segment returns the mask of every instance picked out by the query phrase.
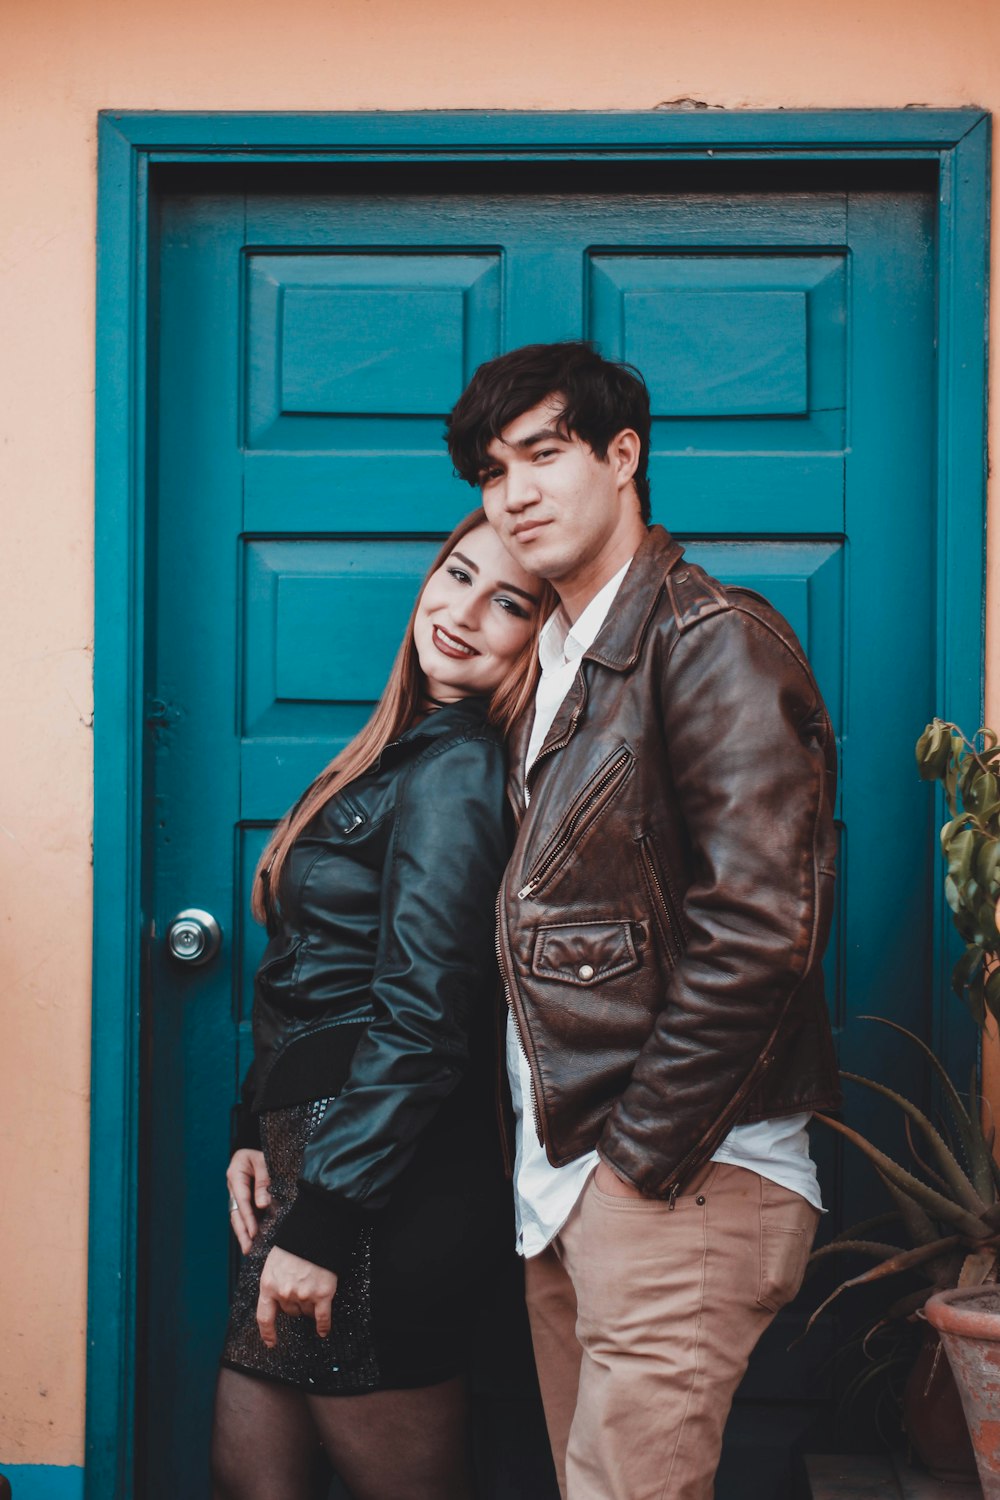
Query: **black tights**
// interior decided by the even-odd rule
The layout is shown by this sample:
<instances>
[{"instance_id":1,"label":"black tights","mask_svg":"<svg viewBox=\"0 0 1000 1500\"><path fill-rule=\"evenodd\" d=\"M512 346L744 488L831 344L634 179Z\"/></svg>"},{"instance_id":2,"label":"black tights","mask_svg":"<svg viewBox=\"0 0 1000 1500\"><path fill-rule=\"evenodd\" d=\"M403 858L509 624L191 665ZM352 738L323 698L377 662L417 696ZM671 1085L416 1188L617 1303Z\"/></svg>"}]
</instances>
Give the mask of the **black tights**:
<instances>
[{"instance_id":1,"label":"black tights","mask_svg":"<svg viewBox=\"0 0 1000 1500\"><path fill-rule=\"evenodd\" d=\"M295 1389L223 1368L218 1381L212 1447L213 1500L325 1500L333 1470L356 1500L474 1500L469 1456L467 1399L460 1378L425 1388L381 1391L357 1396L311 1396Z\"/></svg>"}]
</instances>

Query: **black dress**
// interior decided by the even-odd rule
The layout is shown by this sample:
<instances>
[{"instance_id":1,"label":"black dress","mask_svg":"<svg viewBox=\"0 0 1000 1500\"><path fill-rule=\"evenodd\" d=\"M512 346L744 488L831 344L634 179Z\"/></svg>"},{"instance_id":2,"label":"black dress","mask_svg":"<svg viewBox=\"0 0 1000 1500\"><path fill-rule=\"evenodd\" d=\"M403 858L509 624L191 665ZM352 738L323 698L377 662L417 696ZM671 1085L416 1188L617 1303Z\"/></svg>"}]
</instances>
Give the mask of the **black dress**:
<instances>
[{"instance_id":1,"label":"black dress","mask_svg":"<svg viewBox=\"0 0 1000 1500\"><path fill-rule=\"evenodd\" d=\"M351 1394L428 1385L453 1377L465 1367L479 1289L506 1258L510 1240L509 1190L503 1180L494 1103L498 990L493 933L495 894L510 845L503 746L479 699L444 708L400 738L375 767L322 809L297 842L289 859L254 991L255 1061L245 1085L240 1144L260 1146L268 1163L272 1201L238 1277L223 1354L225 1365L317 1394ZM330 1336L320 1340L311 1319L277 1313L277 1348L264 1346L255 1319L261 1266L275 1244L338 1272Z\"/></svg>"}]
</instances>

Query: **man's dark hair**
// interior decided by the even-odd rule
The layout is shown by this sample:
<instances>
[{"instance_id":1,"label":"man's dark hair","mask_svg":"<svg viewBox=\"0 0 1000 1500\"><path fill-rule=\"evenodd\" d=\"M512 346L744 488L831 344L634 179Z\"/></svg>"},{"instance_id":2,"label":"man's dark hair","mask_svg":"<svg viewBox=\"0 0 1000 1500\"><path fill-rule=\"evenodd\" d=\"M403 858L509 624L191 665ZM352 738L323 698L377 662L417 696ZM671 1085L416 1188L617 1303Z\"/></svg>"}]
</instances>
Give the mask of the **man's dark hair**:
<instances>
[{"instance_id":1,"label":"man's dark hair","mask_svg":"<svg viewBox=\"0 0 1000 1500\"><path fill-rule=\"evenodd\" d=\"M447 423L447 445L457 474L475 487L489 463L487 449L512 421L553 395L561 400L560 426L586 443L600 460L605 460L611 440L623 429L632 428L640 438L640 457L634 480L644 523L650 520L649 482L647 475L650 434L650 407L648 391L640 373L631 366L603 359L586 341L526 345L481 365L453 409Z\"/></svg>"}]
</instances>

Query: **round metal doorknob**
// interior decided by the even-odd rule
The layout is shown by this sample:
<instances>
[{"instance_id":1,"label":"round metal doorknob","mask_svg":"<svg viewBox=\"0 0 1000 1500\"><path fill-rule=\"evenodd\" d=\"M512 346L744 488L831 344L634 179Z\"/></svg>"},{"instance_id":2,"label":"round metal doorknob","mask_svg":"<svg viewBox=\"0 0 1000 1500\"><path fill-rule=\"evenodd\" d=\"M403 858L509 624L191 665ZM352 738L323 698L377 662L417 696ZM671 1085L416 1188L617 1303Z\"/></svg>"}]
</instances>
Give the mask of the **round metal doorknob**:
<instances>
[{"instance_id":1,"label":"round metal doorknob","mask_svg":"<svg viewBox=\"0 0 1000 1500\"><path fill-rule=\"evenodd\" d=\"M215 918L207 911L192 908L182 911L175 916L168 927L166 937L168 950L175 959L189 965L202 965L210 961L220 949L222 937L221 929Z\"/></svg>"}]
</instances>

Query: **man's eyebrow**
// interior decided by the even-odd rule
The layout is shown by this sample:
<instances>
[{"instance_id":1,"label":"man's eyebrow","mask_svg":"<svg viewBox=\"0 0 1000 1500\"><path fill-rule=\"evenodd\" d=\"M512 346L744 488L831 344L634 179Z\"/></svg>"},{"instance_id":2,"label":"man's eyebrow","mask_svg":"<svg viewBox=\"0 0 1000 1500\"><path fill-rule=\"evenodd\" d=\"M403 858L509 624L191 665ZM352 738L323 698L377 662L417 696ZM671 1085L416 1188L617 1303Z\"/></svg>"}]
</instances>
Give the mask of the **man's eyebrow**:
<instances>
[{"instance_id":1,"label":"man's eyebrow","mask_svg":"<svg viewBox=\"0 0 1000 1500\"><path fill-rule=\"evenodd\" d=\"M519 451L526 450L541 442L555 440L563 442L570 441L566 433L556 428L546 428L531 434L513 443L507 443L500 439L494 439L505 447ZM487 452L480 466L481 472L487 469L498 460Z\"/></svg>"},{"instance_id":2,"label":"man's eyebrow","mask_svg":"<svg viewBox=\"0 0 1000 1500\"><path fill-rule=\"evenodd\" d=\"M568 441L567 434L557 428L546 428L533 433L514 443L506 445L515 449L523 450L533 446L540 442L556 440L563 442Z\"/></svg>"},{"instance_id":3,"label":"man's eyebrow","mask_svg":"<svg viewBox=\"0 0 1000 1500\"><path fill-rule=\"evenodd\" d=\"M511 583L502 580L497 584L500 588L516 594L536 605L540 603L539 597ZM451 555L477 575L480 571L479 567L470 559L455 549Z\"/></svg>"}]
</instances>

